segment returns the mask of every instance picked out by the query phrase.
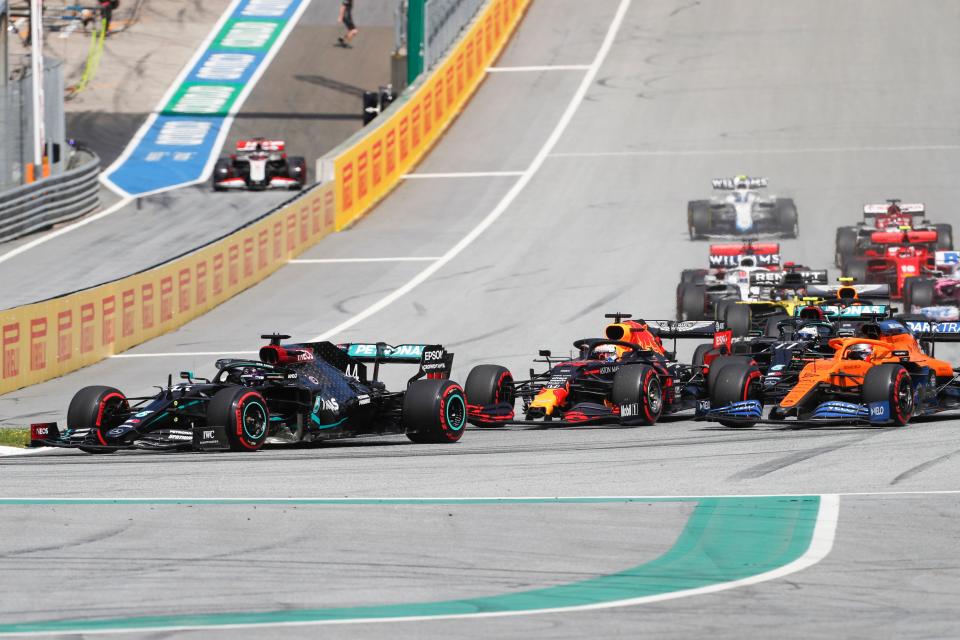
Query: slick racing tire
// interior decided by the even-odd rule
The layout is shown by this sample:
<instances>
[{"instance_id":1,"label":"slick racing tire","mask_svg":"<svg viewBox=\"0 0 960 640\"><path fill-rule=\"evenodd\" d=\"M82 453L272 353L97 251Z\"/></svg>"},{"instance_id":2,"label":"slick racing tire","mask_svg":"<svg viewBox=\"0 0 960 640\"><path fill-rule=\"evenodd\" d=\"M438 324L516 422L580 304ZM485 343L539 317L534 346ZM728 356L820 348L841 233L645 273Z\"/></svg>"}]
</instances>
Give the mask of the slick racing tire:
<instances>
[{"instance_id":1,"label":"slick racing tire","mask_svg":"<svg viewBox=\"0 0 960 640\"><path fill-rule=\"evenodd\" d=\"M786 315L776 315L766 318L764 325L764 337L771 338L780 338L781 334L779 327L779 323L790 318Z\"/></svg>"},{"instance_id":2,"label":"slick racing tire","mask_svg":"<svg viewBox=\"0 0 960 640\"><path fill-rule=\"evenodd\" d=\"M949 251L953 250L952 231L952 225L948 224L936 224L935 226L937 233L936 249L939 251Z\"/></svg>"},{"instance_id":3,"label":"slick racing tire","mask_svg":"<svg viewBox=\"0 0 960 640\"><path fill-rule=\"evenodd\" d=\"M909 374L904 367L896 363L883 363L875 366L868 370L865 376L862 391L862 403L867 403L889 401L890 419L894 426L904 426L909 422L915 410L913 390Z\"/></svg>"},{"instance_id":4,"label":"slick racing tire","mask_svg":"<svg viewBox=\"0 0 960 640\"><path fill-rule=\"evenodd\" d=\"M97 445L106 446L110 444L106 436L109 430L123 423L129 410L128 402L123 393L113 387L103 386L89 386L81 389L74 395L68 407L67 418L67 427L71 429L89 429ZM83 451L93 454L113 453L117 448L93 448L79 447Z\"/></svg>"},{"instance_id":5,"label":"slick racing tire","mask_svg":"<svg viewBox=\"0 0 960 640\"><path fill-rule=\"evenodd\" d=\"M776 210L777 223L780 233L787 238L796 238L798 234L798 215L796 206L792 199L781 199L777 201Z\"/></svg>"},{"instance_id":6,"label":"slick racing tire","mask_svg":"<svg viewBox=\"0 0 960 640\"><path fill-rule=\"evenodd\" d=\"M711 213L708 201L691 201L688 205L688 228L691 241L705 238L710 233L711 227Z\"/></svg>"},{"instance_id":7,"label":"slick racing tire","mask_svg":"<svg viewBox=\"0 0 960 640\"><path fill-rule=\"evenodd\" d=\"M709 387L711 407L719 408L736 402L761 398L761 373L754 364L742 362L729 362L718 371ZM754 422L720 420L721 425L736 428L745 428L755 426Z\"/></svg>"},{"instance_id":8,"label":"slick racing tire","mask_svg":"<svg viewBox=\"0 0 960 640\"><path fill-rule=\"evenodd\" d=\"M705 286L688 283L680 284L680 290L678 293L678 320L700 320L705 319L706 291Z\"/></svg>"},{"instance_id":9,"label":"slick racing tire","mask_svg":"<svg viewBox=\"0 0 960 640\"><path fill-rule=\"evenodd\" d=\"M659 377L652 366L640 364L623 366L615 373L611 398L612 403L621 408L621 424L626 426L649 425L655 424L662 414L664 402L663 391ZM634 407L634 415L624 417L622 414L624 405Z\"/></svg>"},{"instance_id":10,"label":"slick racing tire","mask_svg":"<svg viewBox=\"0 0 960 640\"><path fill-rule=\"evenodd\" d=\"M728 306L725 311L725 315L723 319L728 329L732 330L734 337L744 337L748 335L752 325L752 313L750 307L745 304L733 304Z\"/></svg>"},{"instance_id":11,"label":"slick racing tire","mask_svg":"<svg viewBox=\"0 0 960 640\"><path fill-rule=\"evenodd\" d=\"M843 270L845 276L853 278L857 284L862 284L867 283L867 260L860 258L852 258L854 259L848 260Z\"/></svg>"},{"instance_id":12,"label":"slick racing tire","mask_svg":"<svg viewBox=\"0 0 960 640\"><path fill-rule=\"evenodd\" d=\"M714 305L714 311L713 316L715 321L724 322L728 308L734 305L738 300L727 298L716 301Z\"/></svg>"},{"instance_id":13,"label":"slick racing tire","mask_svg":"<svg viewBox=\"0 0 960 640\"><path fill-rule=\"evenodd\" d=\"M935 281L930 279L924 279L912 277L905 280L903 291L904 312L908 314L913 313L913 307L930 307L935 305Z\"/></svg>"},{"instance_id":14,"label":"slick racing tire","mask_svg":"<svg viewBox=\"0 0 960 640\"><path fill-rule=\"evenodd\" d=\"M724 356L714 359L709 368L707 379L707 385L708 391L713 385L723 369L734 364L740 364L745 366L749 365L753 366L753 361L752 357L743 355L733 355L731 356Z\"/></svg>"},{"instance_id":15,"label":"slick racing tire","mask_svg":"<svg viewBox=\"0 0 960 640\"><path fill-rule=\"evenodd\" d=\"M464 393L468 403L478 406L486 406L507 403L512 409L515 405L514 378L507 368L498 365L488 364L483 364L473 367L467 377L464 387ZM486 425L491 423L478 423Z\"/></svg>"},{"instance_id":16,"label":"slick racing tire","mask_svg":"<svg viewBox=\"0 0 960 640\"><path fill-rule=\"evenodd\" d=\"M856 254L858 239L858 234L857 227L839 227L836 232L835 249L835 264L838 268L843 269L847 261Z\"/></svg>"},{"instance_id":17,"label":"slick racing tire","mask_svg":"<svg viewBox=\"0 0 960 640\"><path fill-rule=\"evenodd\" d=\"M694 351L691 362L692 368L697 369L701 368L704 366L707 354L714 349L713 345L710 343L705 343L697 346Z\"/></svg>"},{"instance_id":18,"label":"slick racing tire","mask_svg":"<svg viewBox=\"0 0 960 640\"><path fill-rule=\"evenodd\" d=\"M289 177L297 181L296 185L290 187L291 190L299 190L303 188L307 181L307 165L304 157L290 156L287 161Z\"/></svg>"},{"instance_id":19,"label":"slick racing tire","mask_svg":"<svg viewBox=\"0 0 960 640\"><path fill-rule=\"evenodd\" d=\"M703 284L708 271L705 269L684 269L681 273L681 283Z\"/></svg>"},{"instance_id":20,"label":"slick racing tire","mask_svg":"<svg viewBox=\"0 0 960 640\"><path fill-rule=\"evenodd\" d=\"M225 191L223 187L218 186L218 182L232 176L232 163L230 159L226 158L221 158L217 160L212 176L212 186L214 191Z\"/></svg>"},{"instance_id":21,"label":"slick racing tire","mask_svg":"<svg viewBox=\"0 0 960 640\"><path fill-rule=\"evenodd\" d=\"M467 403L464 391L457 383L444 379L428 379L414 381L408 388L404 398L402 412L402 422L406 435L411 441L419 443L452 443L460 440L467 424Z\"/></svg>"},{"instance_id":22,"label":"slick racing tire","mask_svg":"<svg viewBox=\"0 0 960 640\"><path fill-rule=\"evenodd\" d=\"M224 426L231 451L256 451L262 447L268 435L269 421L269 412L267 402L260 393L245 387L227 387L217 392L208 404L206 416L207 424L213 426Z\"/></svg>"}]
</instances>

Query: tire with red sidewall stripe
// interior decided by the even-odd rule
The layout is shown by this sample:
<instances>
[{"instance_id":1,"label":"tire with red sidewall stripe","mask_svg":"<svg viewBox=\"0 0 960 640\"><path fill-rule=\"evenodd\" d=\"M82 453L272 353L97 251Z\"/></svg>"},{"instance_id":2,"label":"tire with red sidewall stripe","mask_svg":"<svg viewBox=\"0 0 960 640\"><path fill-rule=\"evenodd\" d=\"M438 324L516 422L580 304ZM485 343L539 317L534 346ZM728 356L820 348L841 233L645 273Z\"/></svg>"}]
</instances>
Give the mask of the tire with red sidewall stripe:
<instances>
[{"instance_id":1,"label":"tire with red sidewall stripe","mask_svg":"<svg viewBox=\"0 0 960 640\"><path fill-rule=\"evenodd\" d=\"M868 370L865 376L862 390L862 402L866 404L873 402L888 402L890 419L894 426L904 426L909 422L915 410L915 402L910 375L904 367L895 363L884 363L875 366Z\"/></svg>"},{"instance_id":2,"label":"tire with red sidewall stripe","mask_svg":"<svg viewBox=\"0 0 960 640\"><path fill-rule=\"evenodd\" d=\"M467 402L463 389L457 383L447 379L429 379L416 381L409 385L404 398L402 413L402 423L406 434L410 440L420 443L450 443L458 441L462 436L467 424Z\"/></svg>"},{"instance_id":3,"label":"tire with red sidewall stripe","mask_svg":"<svg viewBox=\"0 0 960 640\"><path fill-rule=\"evenodd\" d=\"M211 400L207 408L206 421L209 426L224 426L231 450L236 451L256 451L262 447L268 435L269 419L269 410L266 401L259 392L245 387L227 387L217 392Z\"/></svg>"},{"instance_id":4,"label":"tire with red sidewall stripe","mask_svg":"<svg viewBox=\"0 0 960 640\"><path fill-rule=\"evenodd\" d=\"M472 368L467 377L464 387L467 402L472 405L482 407L504 403L509 404L511 408L515 406L515 398L514 380L510 371L502 366L490 364L481 364Z\"/></svg>"},{"instance_id":5,"label":"tire with red sidewall stripe","mask_svg":"<svg viewBox=\"0 0 960 640\"><path fill-rule=\"evenodd\" d=\"M638 425L654 425L662 414L664 405L663 390L659 377L653 367L643 364L622 366L614 376L613 387L611 395L611 402L622 410L623 405L636 405L637 409L636 415L625 417L621 416L621 424L633 426Z\"/></svg>"},{"instance_id":6,"label":"tire with red sidewall stripe","mask_svg":"<svg viewBox=\"0 0 960 640\"><path fill-rule=\"evenodd\" d=\"M74 395L68 407L67 416L67 428L72 429L90 429L95 444L99 447L107 447L111 444L106 437L106 433L111 429L123 423L129 410L128 402L123 393L113 387L103 386L89 386L81 389ZM87 453L113 453L117 449L105 448L80 448Z\"/></svg>"},{"instance_id":7,"label":"tire with red sidewall stripe","mask_svg":"<svg viewBox=\"0 0 960 640\"><path fill-rule=\"evenodd\" d=\"M751 400L761 400L761 371L753 364L741 361L729 361L717 372L711 380L709 390L711 407L720 408L736 402ZM720 423L728 427L738 427L742 428L754 426L755 422L729 421L720 420Z\"/></svg>"}]
</instances>

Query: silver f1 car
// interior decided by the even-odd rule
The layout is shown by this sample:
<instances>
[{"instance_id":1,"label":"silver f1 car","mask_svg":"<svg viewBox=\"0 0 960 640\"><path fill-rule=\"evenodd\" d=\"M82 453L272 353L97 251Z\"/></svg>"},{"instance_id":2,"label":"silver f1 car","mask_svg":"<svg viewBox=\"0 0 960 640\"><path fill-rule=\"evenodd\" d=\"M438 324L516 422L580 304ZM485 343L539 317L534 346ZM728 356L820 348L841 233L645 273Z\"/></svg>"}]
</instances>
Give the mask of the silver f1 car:
<instances>
[{"instance_id":1,"label":"silver f1 car","mask_svg":"<svg viewBox=\"0 0 960 640\"><path fill-rule=\"evenodd\" d=\"M798 216L796 207L792 199L766 195L758 190L767 187L767 179L740 175L733 178L713 179L713 189L730 192L720 196L716 196L708 200L696 200L688 202L688 228L691 240L717 237L768 235L786 238L795 238L798 232Z\"/></svg>"},{"instance_id":2,"label":"silver f1 car","mask_svg":"<svg viewBox=\"0 0 960 640\"><path fill-rule=\"evenodd\" d=\"M220 191L231 189L242 189L257 190L278 189L299 190L303 188L307 179L306 161L303 157L287 156L284 141L256 138L238 141L235 152L228 157L217 159L212 178L213 190Z\"/></svg>"}]
</instances>

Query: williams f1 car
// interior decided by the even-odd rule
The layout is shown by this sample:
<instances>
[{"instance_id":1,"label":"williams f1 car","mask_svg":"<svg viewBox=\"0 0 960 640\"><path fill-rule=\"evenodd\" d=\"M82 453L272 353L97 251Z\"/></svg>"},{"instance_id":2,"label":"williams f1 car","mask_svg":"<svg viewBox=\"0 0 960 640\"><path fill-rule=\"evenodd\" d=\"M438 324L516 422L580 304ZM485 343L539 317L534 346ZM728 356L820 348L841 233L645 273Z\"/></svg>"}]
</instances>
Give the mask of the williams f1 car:
<instances>
[{"instance_id":1,"label":"williams f1 car","mask_svg":"<svg viewBox=\"0 0 960 640\"><path fill-rule=\"evenodd\" d=\"M119 390L105 386L89 386L78 391L69 404L66 427L62 432L55 423L32 425L31 439L38 445L78 448L89 453L112 453L119 449L256 451L266 443L290 443L385 434L406 434L413 442L438 443L459 441L466 425L466 402L461 386L448 379L453 356L438 345L409 344L392 347L384 343L335 345L328 342L282 344L290 336L273 334L262 336L271 342L259 350L259 360L223 359L216 361L217 374L211 379L201 379L182 371L183 382L172 384L172 375L153 397L127 397ZM418 364L418 371L401 391L389 392L379 378L380 366L395 363Z\"/></svg>"},{"instance_id":2,"label":"williams f1 car","mask_svg":"<svg viewBox=\"0 0 960 640\"><path fill-rule=\"evenodd\" d=\"M701 366L680 364L675 359L675 353L663 348L662 339L692 338L713 339L714 343L700 345L694 358L702 362L709 352L721 349L716 345L730 339L714 322L685 322L629 320L630 314L616 313L605 316L615 321L606 327L604 338L576 340L573 344L579 354L569 358L555 357L547 350L539 351L540 358L533 361L547 364L546 370L538 374L531 368L529 380L516 380L508 368L491 364L478 365L471 370L465 385L470 422L480 426L510 424L561 426L589 423L611 423L631 426L654 424L663 415L694 408L707 392ZM521 402L522 418L516 418L516 400Z\"/></svg>"},{"instance_id":3,"label":"williams f1 car","mask_svg":"<svg viewBox=\"0 0 960 640\"><path fill-rule=\"evenodd\" d=\"M303 157L293 156L288 157L285 151L285 142L256 138L238 141L235 152L231 156L218 159L213 172L212 183L215 191L234 189L262 190L273 189L299 190L303 188L307 179L306 161Z\"/></svg>"},{"instance_id":4,"label":"williams f1 car","mask_svg":"<svg viewBox=\"0 0 960 640\"><path fill-rule=\"evenodd\" d=\"M697 200L688 202L688 229L691 240L720 236L769 235L793 239L798 233L798 214L793 199L766 195L758 190L767 187L767 179L740 175L733 178L713 179L713 189L730 192L723 196L714 197L708 200Z\"/></svg>"}]
</instances>

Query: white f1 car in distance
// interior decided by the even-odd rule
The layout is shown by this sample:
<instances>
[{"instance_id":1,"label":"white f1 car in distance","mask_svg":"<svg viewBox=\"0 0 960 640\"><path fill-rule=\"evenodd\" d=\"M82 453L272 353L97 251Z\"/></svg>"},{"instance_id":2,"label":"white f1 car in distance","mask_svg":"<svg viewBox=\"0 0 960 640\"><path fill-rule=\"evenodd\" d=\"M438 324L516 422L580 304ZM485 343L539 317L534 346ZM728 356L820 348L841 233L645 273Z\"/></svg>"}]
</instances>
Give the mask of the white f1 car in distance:
<instances>
[{"instance_id":1,"label":"white f1 car in distance","mask_svg":"<svg viewBox=\"0 0 960 640\"><path fill-rule=\"evenodd\" d=\"M229 156L218 159L212 176L213 190L220 191L231 189L243 189L256 190L279 189L300 190L305 185L307 177L306 163L304 157L292 156L288 157L285 151L285 142L260 138L238 141L235 152Z\"/></svg>"},{"instance_id":2,"label":"white f1 car in distance","mask_svg":"<svg viewBox=\"0 0 960 640\"><path fill-rule=\"evenodd\" d=\"M768 187L767 178L739 175L732 178L719 178L712 181L713 189L731 192L708 200L696 200L688 202L688 230L692 240L715 237L729 237L765 235L792 239L798 235L798 216L796 207L792 199L762 194L759 189Z\"/></svg>"}]
</instances>

